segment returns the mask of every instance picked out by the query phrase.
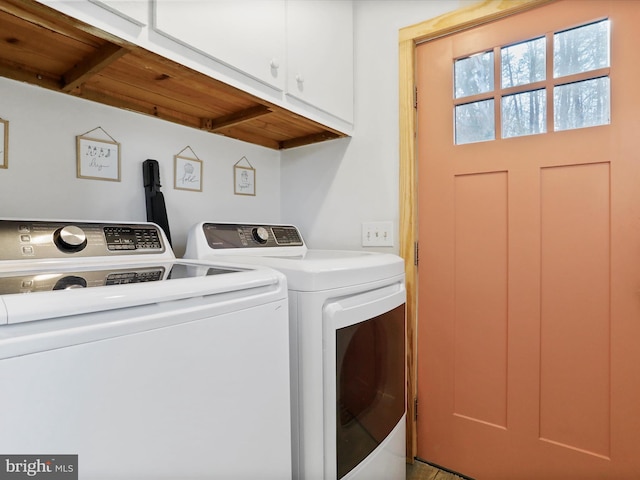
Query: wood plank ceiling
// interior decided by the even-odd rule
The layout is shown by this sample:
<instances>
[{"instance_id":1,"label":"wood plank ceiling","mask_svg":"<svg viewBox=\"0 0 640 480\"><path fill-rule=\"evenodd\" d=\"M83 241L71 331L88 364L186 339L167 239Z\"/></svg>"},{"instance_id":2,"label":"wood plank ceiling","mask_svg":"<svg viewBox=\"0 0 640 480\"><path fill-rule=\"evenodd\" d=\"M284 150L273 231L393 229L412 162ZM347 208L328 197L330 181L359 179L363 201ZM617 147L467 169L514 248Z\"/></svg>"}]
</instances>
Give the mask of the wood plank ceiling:
<instances>
[{"instance_id":1,"label":"wood plank ceiling","mask_svg":"<svg viewBox=\"0 0 640 480\"><path fill-rule=\"evenodd\" d=\"M308 119L99 30L31 0L0 0L0 76L28 83L101 103L157 117L168 121L274 149L286 149L346 136L340 132Z\"/></svg>"}]
</instances>

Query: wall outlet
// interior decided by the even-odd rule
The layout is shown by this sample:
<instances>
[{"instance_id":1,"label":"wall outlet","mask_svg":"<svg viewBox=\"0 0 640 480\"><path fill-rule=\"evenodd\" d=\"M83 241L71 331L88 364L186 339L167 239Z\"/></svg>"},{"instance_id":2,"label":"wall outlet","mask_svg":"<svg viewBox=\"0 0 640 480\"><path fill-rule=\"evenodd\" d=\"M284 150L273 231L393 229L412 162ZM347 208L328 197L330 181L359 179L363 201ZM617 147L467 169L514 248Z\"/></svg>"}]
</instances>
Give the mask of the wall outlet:
<instances>
[{"instance_id":1,"label":"wall outlet","mask_svg":"<svg viewBox=\"0 0 640 480\"><path fill-rule=\"evenodd\" d=\"M362 246L394 246L393 231L393 222L362 222Z\"/></svg>"}]
</instances>

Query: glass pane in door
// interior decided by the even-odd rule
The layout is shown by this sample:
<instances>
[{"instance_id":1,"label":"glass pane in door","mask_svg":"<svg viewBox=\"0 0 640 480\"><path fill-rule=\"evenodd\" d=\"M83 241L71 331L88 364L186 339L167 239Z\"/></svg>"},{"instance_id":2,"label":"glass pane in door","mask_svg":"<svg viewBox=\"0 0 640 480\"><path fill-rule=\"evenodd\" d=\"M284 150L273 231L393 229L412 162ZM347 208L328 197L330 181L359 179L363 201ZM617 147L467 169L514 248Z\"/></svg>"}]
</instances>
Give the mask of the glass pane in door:
<instances>
[{"instance_id":1,"label":"glass pane in door","mask_svg":"<svg viewBox=\"0 0 640 480\"><path fill-rule=\"evenodd\" d=\"M456 106L455 109L455 145L495 140L495 121L494 100L490 99Z\"/></svg>"},{"instance_id":2,"label":"glass pane in door","mask_svg":"<svg viewBox=\"0 0 640 480\"><path fill-rule=\"evenodd\" d=\"M610 124L610 80L608 76L594 79L557 86L554 90L555 131Z\"/></svg>"},{"instance_id":3,"label":"glass pane in door","mask_svg":"<svg viewBox=\"0 0 640 480\"><path fill-rule=\"evenodd\" d=\"M610 66L610 20L604 20L599 22L560 32L554 35L554 78L590 71Z\"/></svg>"},{"instance_id":4,"label":"glass pane in door","mask_svg":"<svg viewBox=\"0 0 640 480\"><path fill-rule=\"evenodd\" d=\"M501 48L501 83L503 89L537 82L545 80L546 74L546 41L545 37L535 39L506 47Z\"/></svg>"},{"instance_id":5,"label":"glass pane in door","mask_svg":"<svg viewBox=\"0 0 640 480\"><path fill-rule=\"evenodd\" d=\"M537 134L546 132L546 94L545 90L541 89L502 97L502 137L507 138L519 136Z\"/></svg>"},{"instance_id":6,"label":"glass pane in door","mask_svg":"<svg viewBox=\"0 0 640 480\"><path fill-rule=\"evenodd\" d=\"M492 51L482 53L456 60L454 64L455 87L455 98L460 98L480 94L494 90L494 69L493 65L494 55Z\"/></svg>"}]
</instances>

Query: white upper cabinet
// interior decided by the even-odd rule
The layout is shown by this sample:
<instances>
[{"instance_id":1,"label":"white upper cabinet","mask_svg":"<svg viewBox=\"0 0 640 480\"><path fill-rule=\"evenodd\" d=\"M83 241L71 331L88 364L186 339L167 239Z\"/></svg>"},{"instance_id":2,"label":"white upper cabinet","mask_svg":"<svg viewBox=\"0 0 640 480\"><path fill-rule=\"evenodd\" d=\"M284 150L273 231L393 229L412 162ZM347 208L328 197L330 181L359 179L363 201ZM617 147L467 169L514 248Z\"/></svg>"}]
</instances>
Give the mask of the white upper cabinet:
<instances>
[{"instance_id":1,"label":"white upper cabinet","mask_svg":"<svg viewBox=\"0 0 640 480\"><path fill-rule=\"evenodd\" d=\"M181 44L286 94L285 101L299 109L316 110L320 115L327 114L347 123L353 123L353 0L152 0L155 6L153 26L157 32Z\"/></svg>"},{"instance_id":2,"label":"white upper cabinet","mask_svg":"<svg viewBox=\"0 0 640 480\"><path fill-rule=\"evenodd\" d=\"M154 28L157 32L214 60L243 73L280 91L284 91L285 85L284 63L286 52L285 0L154 0Z\"/></svg>"},{"instance_id":3,"label":"white upper cabinet","mask_svg":"<svg viewBox=\"0 0 640 480\"><path fill-rule=\"evenodd\" d=\"M43 3L116 36L305 117L347 134L353 131L354 89L353 0L37 0Z\"/></svg>"},{"instance_id":4,"label":"white upper cabinet","mask_svg":"<svg viewBox=\"0 0 640 480\"><path fill-rule=\"evenodd\" d=\"M142 26L146 25L149 19L148 2L145 0L90 0L88 1L132 23Z\"/></svg>"},{"instance_id":5,"label":"white upper cabinet","mask_svg":"<svg viewBox=\"0 0 640 480\"><path fill-rule=\"evenodd\" d=\"M353 42L353 2L349 0L287 0L287 81L286 92L292 99L301 101L335 116L349 123L353 122L354 55Z\"/></svg>"},{"instance_id":6,"label":"white upper cabinet","mask_svg":"<svg viewBox=\"0 0 640 480\"><path fill-rule=\"evenodd\" d=\"M149 0L36 0L39 2L118 37L137 43L147 28L149 20Z\"/></svg>"}]
</instances>

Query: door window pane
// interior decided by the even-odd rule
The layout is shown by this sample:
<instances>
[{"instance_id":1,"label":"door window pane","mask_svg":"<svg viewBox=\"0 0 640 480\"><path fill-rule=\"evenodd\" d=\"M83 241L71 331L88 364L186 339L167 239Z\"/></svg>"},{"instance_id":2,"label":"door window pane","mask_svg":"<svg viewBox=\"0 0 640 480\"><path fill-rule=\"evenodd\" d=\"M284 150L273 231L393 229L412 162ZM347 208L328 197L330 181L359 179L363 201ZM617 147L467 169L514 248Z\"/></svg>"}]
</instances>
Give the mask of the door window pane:
<instances>
[{"instance_id":1,"label":"door window pane","mask_svg":"<svg viewBox=\"0 0 640 480\"><path fill-rule=\"evenodd\" d=\"M464 144L486 141L495 139L495 122L494 99L487 100L455 106L455 143L459 145Z\"/></svg>"},{"instance_id":2,"label":"door window pane","mask_svg":"<svg viewBox=\"0 0 640 480\"><path fill-rule=\"evenodd\" d=\"M518 94L509 95L502 98L502 138L507 138L526 135L538 134L546 132L546 92L543 88L539 90L531 91Z\"/></svg>"},{"instance_id":3,"label":"door window pane","mask_svg":"<svg viewBox=\"0 0 640 480\"><path fill-rule=\"evenodd\" d=\"M546 80L546 41L545 37L536 39L502 48L501 51L501 76L502 88L507 88Z\"/></svg>"},{"instance_id":4,"label":"door window pane","mask_svg":"<svg viewBox=\"0 0 640 480\"><path fill-rule=\"evenodd\" d=\"M494 88L494 56L492 51L483 53L457 60L454 64L455 87L455 98L460 98L492 91Z\"/></svg>"},{"instance_id":5,"label":"door window pane","mask_svg":"<svg viewBox=\"0 0 640 480\"><path fill-rule=\"evenodd\" d=\"M559 86L554 89L554 116L555 124L554 128L556 131L608 124L610 123L610 81L608 76Z\"/></svg>"},{"instance_id":6,"label":"door window pane","mask_svg":"<svg viewBox=\"0 0 640 480\"><path fill-rule=\"evenodd\" d=\"M595 23L554 34L554 78L609 67L610 63L610 51L609 34L610 24L609 19Z\"/></svg>"}]
</instances>

